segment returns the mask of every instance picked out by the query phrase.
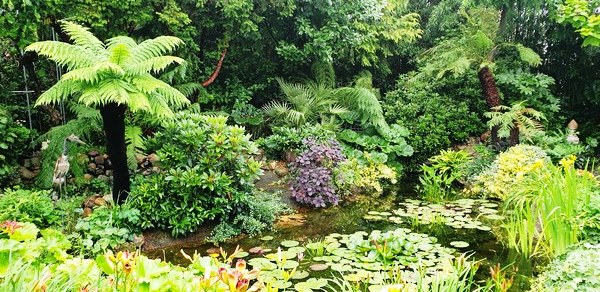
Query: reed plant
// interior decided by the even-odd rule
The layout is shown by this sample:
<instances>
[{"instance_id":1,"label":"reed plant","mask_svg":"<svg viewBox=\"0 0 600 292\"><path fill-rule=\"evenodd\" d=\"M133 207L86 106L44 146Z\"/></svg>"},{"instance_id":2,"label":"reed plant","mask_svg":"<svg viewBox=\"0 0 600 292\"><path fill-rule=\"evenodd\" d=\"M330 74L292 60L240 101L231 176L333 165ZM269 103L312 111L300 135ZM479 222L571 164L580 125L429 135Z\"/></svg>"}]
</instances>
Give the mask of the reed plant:
<instances>
[{"instance_id":1,"label":"reed plant","mask_svg":"<svg viewBox=\"0 0 600 292\"><path fill-rule=\"evenodd\" d=\"M505 212L507 219L503 225L508 246L520 252L523 256L528 257L539 255L553 257L563 254L570 245L578 242L582 235L585 218L581 209L590 203L590 198L597 185L597 181L591 173L584 170L579 170L574 167L575 157L571 156L560 161L560 165L556 166L549 163L533 172L522 180L517 187L515 192L505 201Z\"/></svg>"}]
</instances>

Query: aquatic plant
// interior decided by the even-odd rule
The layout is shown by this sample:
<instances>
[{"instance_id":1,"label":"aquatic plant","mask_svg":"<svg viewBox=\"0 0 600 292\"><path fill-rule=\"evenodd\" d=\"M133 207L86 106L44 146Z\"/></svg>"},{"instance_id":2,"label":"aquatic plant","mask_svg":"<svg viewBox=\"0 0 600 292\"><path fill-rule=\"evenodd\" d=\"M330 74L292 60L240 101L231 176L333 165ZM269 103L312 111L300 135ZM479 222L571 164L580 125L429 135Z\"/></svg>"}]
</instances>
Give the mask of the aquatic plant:
<instances>
[{"instance_id":1,"label":"aquatic plant","mask_svg":"<svg viewBox=\"0 0 600 292\"><path fill-rule=\"evenodd\" d=\"M344 195L348 195L360 193L361 194L378 195L383 193L383 183L388 182L394 185L397 181L397 175L394 169L391 168L379 160L375 159L370 153L364 152L360 158L353 157L340 163L334 171L335 178L334 180L338 191Z\"/></svg>"},{"instance_id":2,"label":"aquatic plant","mask_svg":"<svg viewBox=\"0 0 600 292\"><path fill-rule=\"evenodd\" d=\"M304 143L308 146L307 150L297 157L293 165L293 180L290 187L292 194L292 198L301 203L308 204L317 207L325 207L330 204L337 205L340 199L334 184L333 174L333 170L338 164L346 159L342 153L338 142L334 140L320 144L313 139L304 139Z\"/></svg>"},{"instance_id":3,"label":"aquatic plant","mask_svg":"<svg viewBox=\"0 0 600 292\"><path fill-rule=\"evenodd\" d=\"M513 247L527 255L531 255L530 251L539 251L541 245L545 254L551 257L563 254L571 244L577 243L583 232L585 207L590 204L592 195L598 183L593 174L583 170L577 170L574 166L576 156L570 156L560 161L561 166L555 166L549 163L545 168L535 170L518 184L514 193L506 200L505 212L509 217L504 226L509 238L509 246ZM539 243L533 245L535 239Z\"/></svg>"},{"instance_id":4,"label":"aquatic plant","mask_svg":"<svg viewBox=\"0 0 600 292\"><path fill-rule=\"evenodd\" d=\"M465 170L471 159L468 152L461 150L442 150L439 154L434 156L429 159L429 164L424 164L421 166L422 174L419 178L420 185L418 187L425 199L429 201L440 202L444 201L452 197L454 192L453 188L457 182L463 179L465 175Z\"/></svg>"}]
</instances>

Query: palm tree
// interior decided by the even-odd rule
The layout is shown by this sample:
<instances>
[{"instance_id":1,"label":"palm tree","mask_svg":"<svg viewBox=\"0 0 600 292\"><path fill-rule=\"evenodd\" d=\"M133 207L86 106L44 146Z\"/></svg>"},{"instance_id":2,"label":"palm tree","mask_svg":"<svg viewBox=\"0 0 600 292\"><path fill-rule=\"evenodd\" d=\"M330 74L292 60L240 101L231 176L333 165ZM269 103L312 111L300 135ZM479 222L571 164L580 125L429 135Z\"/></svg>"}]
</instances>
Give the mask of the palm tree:
<instances>
[{"instance_id":1,"label":"palm tree","mask_svg":"<svg viewBox=\"0 0 600 292\"><path fill-rule=\"evenodd\" d=\"M25 51L33 51L54 61L68 70L55 85L40 95L35 106L55 103L72 98L77 102L100 110L107 143L107 151L113 164L113 185L112 194L115 202L122 203L125 199L130 188L130 180L127 164L125 133L125 114L128 109L132 112L144 111L162 117L174 114L170 107L179 108L189 103L183 94L166 83L152 76L151 73L158 73L173 64L183 64L184 60L177 57L164 55L184 43L177 37L163 36L137 43L132 38L125 36L118 36L102 42L84 27L68 21L62 21L61 26L74 44L56 41L44 41L33 43L27 47Z\"/></svg>"},{"instance_id":2,"label":"palm tree","mask_svg":"<svg viewBox=\"0 0 600 292\"><path fill-rule=\"evenodd\" d=\"M487 122L490 128L497 127L499 138L509 138L509 146L513 146L520 143L519 135L522 135L529 140L537 133L543 130L543 126L541 125L540 121L545 119L544 114L532 108L528 108L524 106L524 101L514 103L511 107L505 106L500 106L493 108L494 111L485 113L485 116L491 119Z\"/></svg>"},{"instance_id":3,"label":"palm tree","mask_svg":"<svg viewBox=\"0 0 600 292\"><path fill-rule=\"evenodd\" d=\"M461 10L467 22L457 37L445 40L426 52L421 60L425 64L422 75L433 75L438 78L442 78L450 73L457 77L463 74L473 67L477 66L478 77L487 106L492 109L501 105L500 95L493 71L496 55L502 48L512 48L516 50L521 60L531 66L537 66L541 64L541 57L532 50L517 43L502 42L498 36L498 32L500 24L500 11L488 8L475 8L468 11ZM492 140L496 145L498 141L497 128L492 128Z\"/></svg>"}]
</instances>

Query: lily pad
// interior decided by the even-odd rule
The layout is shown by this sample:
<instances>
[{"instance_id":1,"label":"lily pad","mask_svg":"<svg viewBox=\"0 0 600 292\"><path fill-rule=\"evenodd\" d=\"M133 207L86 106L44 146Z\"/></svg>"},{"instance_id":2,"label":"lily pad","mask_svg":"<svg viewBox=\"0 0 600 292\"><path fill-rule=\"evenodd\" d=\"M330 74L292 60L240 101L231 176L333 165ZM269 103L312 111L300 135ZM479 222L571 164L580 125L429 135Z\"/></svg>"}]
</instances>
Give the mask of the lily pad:
<instances>
[{"instance_id":1,"label":"lily pad","mask_svg":"<svg viewBox=\"0 0 600 292\"><path fill-rule=\"evenodd\" d=\"M299 242L294 240L285 240L287 241L282 241L280 244L281 246L286 247L294 247L299 245Z\"/></svg>"},{"instance_id":2,"label":"lily pad","mask_svg":"<svg viewBox=\"0 0 600 292\"><path fill-rule=\"evenodd\" d=\"M469 246L469 243L462 241L454 241L450 242L450 245L457 248L465 248Z\"/></svg>"},{"instance_id":3,"label":"lily pad","mask_svg":"<svg viewBox=\"0 0 600 292\"><path fill-rule=\"evenodd\" d=\"M296 270L296 271L292 276L291 278L294 279L298 280L307 278L309 276L309 272L304 270Z\"/></svg>"},{"instance_id":4,"label":"lily pad","mask_svg":"<svg viewBox=\"0 0 600 292\"><path fill-rule=\"evenodd\" d=\"M234 258L244 258L250 255L248 254L250 253L243 251L238 252L237 254L235 254Z\"/></svg>"},{"instance_id":5,"label":"lily pad","mask_svg":"<svg viewBox=\"0 0 600 292\"><path fill-rule=\"evenodd\" d=\"M326 270L329 266L326 264L313 264L312 266L311 264L309 268L314 271L321 271Z\"/></svg>"},{"instance_id":6,"label":"lily pad","mask_svg":"<svg viewBox=\"0 0 600 292\"><path fill-rule=\"evenodd\" d=\"M274 237L272 236L265 236L261 238L260 239L260 240L265 241L270 241L274 239Z\"/></svg>"}]
</instances>

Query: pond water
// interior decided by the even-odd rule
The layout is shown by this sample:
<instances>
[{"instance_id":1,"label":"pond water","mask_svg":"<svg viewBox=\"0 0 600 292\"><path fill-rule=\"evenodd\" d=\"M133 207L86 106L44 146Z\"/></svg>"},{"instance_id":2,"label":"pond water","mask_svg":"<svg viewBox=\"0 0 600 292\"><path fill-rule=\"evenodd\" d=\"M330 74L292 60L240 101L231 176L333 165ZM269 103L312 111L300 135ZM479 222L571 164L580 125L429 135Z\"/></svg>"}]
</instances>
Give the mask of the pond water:
<instances>
[{"instance_id":1,"label":"pond water","mask_svg":"<svg viewBox=\"0 0 600 292\"><path fill-rule=\"evenodd\" d=\"M510 265L509 271L516 269L515 282L511 291L524 291L528 289L526 279L531 277L535 263L529 260L524 260L498 242L492 231L473 228L454 228L445 224L418 224L413 220L402 220L402 222L391 222L387 220L366 220L364 216L373 211L398 214L398 210L406 201L417 198L414 188L414 183L407 183L388 194L376 197L359 197L342 205L325 209L312 209L297 207L295 213L285 216L278 222L273 230L254 237L241 236L220 246L229 254L238 246L247 252L254 247L259 247L276 251L281 242L288 240L299 241L301 246L311 241L320 240L333 233L344 234L350 234L359 231L370 232L374 230L388 231L403 227L417 233L423 233L436 237L439 243L449 248L452 241L464 241L470 245L466 248L457 248L457 253L465 253L472 254L472 259L481 260L482 264L476 278L483 280L489 278L489 268L499 263L503 267ZM199 242L195 244L186 244L186 246L146 252L147 255L165 259L171 262L186 265L190 263L180 254L182 249L188 254L192 254L196 251L203 255L207 254L207 250L216 247L209 243ZM310 277L331 277L333 271L327 270L322 272L311 272ZM315 263L308 259L300 263L300 268L308 269L308 265ZM498 221L483 221L494 230ZM267 241L263 237L273 237Z\"/></svg>"}]
</instances>

